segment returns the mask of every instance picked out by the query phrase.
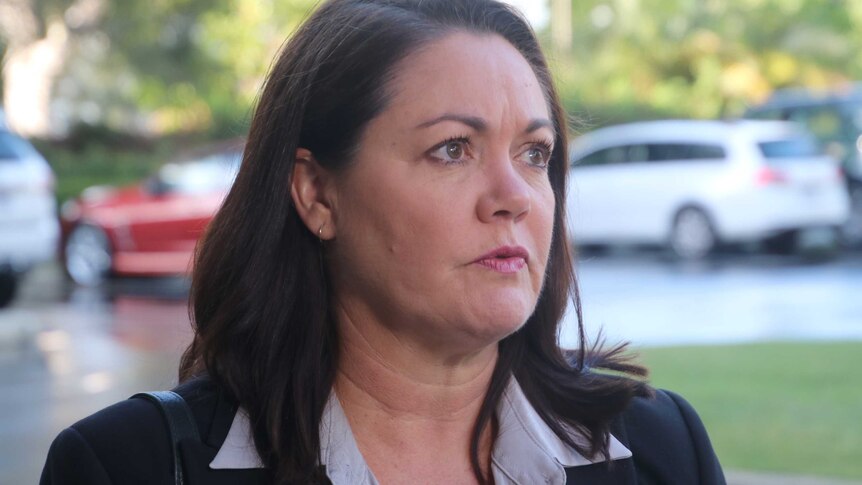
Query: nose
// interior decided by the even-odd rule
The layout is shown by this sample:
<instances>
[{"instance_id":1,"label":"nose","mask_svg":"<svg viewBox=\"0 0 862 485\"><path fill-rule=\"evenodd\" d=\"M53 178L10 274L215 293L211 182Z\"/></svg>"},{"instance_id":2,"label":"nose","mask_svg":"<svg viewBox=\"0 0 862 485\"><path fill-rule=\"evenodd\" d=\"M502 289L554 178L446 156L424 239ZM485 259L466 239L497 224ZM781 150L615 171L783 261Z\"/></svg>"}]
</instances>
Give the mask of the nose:
<instances>
[{"instance_id":1,"label":"nose","mask_svg":"<svg viewBox=\"0 0 862 485\"><path fill-rule=\"evenodd\" d=\"M477 210L479 219L483 222L491 222L509 220L517 222L525 217L531 209L531 193L530 186L507 156L498 158L491 162L484 164L483 171L487 184L478 201Z\"/></svg>"}]
</instances>

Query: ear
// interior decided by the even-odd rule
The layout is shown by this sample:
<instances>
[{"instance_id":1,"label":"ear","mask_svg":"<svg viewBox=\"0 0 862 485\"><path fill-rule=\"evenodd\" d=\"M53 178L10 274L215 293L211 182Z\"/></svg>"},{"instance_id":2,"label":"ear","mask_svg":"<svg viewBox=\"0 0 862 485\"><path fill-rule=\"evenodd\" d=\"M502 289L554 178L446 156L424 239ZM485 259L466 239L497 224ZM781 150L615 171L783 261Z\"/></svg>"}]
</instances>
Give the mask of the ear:
<instances>
[{"instance_id":1,"label":"ear","mask_svg":"<svg viewBox=\"0 0 862 485\"><path fill-rule=\"evenodd\" d=\"M332 174L317 162L310 151L304 148L299 148L296 152L296 156L290 186L291 196L299 216L312 234L322 240L327 240L335 237L335 228L333 216L334 195L333 188Z\"/></svg>"}]
</instances>

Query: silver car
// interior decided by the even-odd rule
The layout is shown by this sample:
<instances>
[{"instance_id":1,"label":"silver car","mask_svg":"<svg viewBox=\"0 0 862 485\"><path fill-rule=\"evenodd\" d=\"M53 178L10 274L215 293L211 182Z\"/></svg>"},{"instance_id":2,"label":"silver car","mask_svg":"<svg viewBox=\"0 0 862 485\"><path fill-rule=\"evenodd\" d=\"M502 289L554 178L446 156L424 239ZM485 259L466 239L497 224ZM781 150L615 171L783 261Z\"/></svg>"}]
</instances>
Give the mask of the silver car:
<instances>
[{"instance_id":1,"label":"silver car","mask_svg":"<svg viewBox=\"0 0 862 485\"><path fill-rule=\"evenodd\" d=\"M603 128L581 136L572 143L569 199L572 237L580 245L649 244L665 245L680 259L701 259L721 243L763 242L767 247L783 253L814 245L824 247L833 246L837 240L837 230L848 218L849 204L842 173L835 160L822 154L811 136L797 124L773 121L734 122L687 120L670 120L634 123Z\"/></svg>"},{"instance_id":2,"label":"silver car","mask_svg":"<svg viewBox=\"0 0 862 485\"><path fill-rule=\"evenodd\" d=\"M56 253L59 235L59 228L54 191L54 174L46 161L29 142L5 129L0 128L0 308L12 301L21 274L36 264L53 258Z\"/></svg>"}]
</instances>

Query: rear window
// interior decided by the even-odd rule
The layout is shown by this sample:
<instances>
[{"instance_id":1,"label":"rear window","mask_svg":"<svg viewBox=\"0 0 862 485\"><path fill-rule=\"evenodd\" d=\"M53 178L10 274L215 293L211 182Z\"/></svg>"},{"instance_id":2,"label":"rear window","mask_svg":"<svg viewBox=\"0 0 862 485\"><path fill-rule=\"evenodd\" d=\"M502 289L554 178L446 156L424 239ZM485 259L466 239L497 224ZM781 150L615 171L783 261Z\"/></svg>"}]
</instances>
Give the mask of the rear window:
<instances>
[{"instance_id":1,"label":"rear window","mask_svg":"<svg viewBox=\"0 0 862 485\"><path fill-rule=\"evenodd\" d=\"M719 145L707 144L683 143L663 143L659 144L650 144L648 148L649 150L649 161L653 162L695 160L719 160L725 158L725 152L723 147Z\"/></svg>"},{"instance_id":2,"label":"rear window","mask_svg":"<svg viewBox=\"0 0 862 485\"><path fill-rule=\"evenodd\" d=\"M599 150L574 161L573 165L578 166L612 165L626 163L680 161L695 160L699 161L708 160L721 160L726 158L725 150L721 145L693 143L651 143L647 144L636 144L616 146Z\"/></svg>"},{"instance_id":3,"label":"rear window","mask_svg":"<svg viewBox=\"0 0 862 485\"><path fill-rule=\"evenodd\" d=\"M613 165L628 162L629 156L630 146L616 146L605 148L589 154L579 159L573 161L573 166L585 166L608 165Z\"/></svg>"},{"instance_id":4,"label":"rear window","mask_svg":"<svg viewBox=\"0 0 862 485\"><path fill-rule=\"evenodd\" d=\"M13 134L8 132L0 131L0 160L5 161L18 160L32 153L33 149L28 142Z\"/></svg>"},{"instance_id":5,"label":"rear window","mask_svg":"<svg viewBox=\"0 0 862 485\"><path fill-rule=\"evenodd\" d=\"M763 142L757 144L763 156L768 159L785 159L815 157L822 155L823 151L816 141L807 137L802 137L798 138Z\"/></svg>"},{"instance_id":6,"label":"rear window","mask_svg":"<svg viewBox=\"0 0 862 485\"><path fill-rule=\"evenodd\" d=\"M14 139L12 135L8 133L0 132L0 160L5 160L16 159L20 158L17 152L13 147L13 143Z\"/></svg>"}]
</instances>

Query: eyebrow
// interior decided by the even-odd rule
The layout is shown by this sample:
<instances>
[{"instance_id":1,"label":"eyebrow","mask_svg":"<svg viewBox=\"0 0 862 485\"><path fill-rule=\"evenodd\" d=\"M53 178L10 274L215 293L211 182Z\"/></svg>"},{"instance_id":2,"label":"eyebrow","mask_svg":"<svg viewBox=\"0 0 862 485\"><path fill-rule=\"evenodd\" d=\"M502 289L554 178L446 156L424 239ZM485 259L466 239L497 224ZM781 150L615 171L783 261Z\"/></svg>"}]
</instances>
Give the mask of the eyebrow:
<instances>
[{"instance_id":1,"label":"eyebrow","mask_svg":"<svg viewBox=\"0 0 862 485\"><path fill-rule=\"evenodd\" d=\"M445 113L445 114L421 123L416 126L416 129L424 129L444 121L453 121L461 123L479 132L487 131L487 121L479 117L469 115L454 113ZM524 132L527 133L532 133L544 127L550 128L553 132L554 128L553 123L547 119L540 118L531 120Z\"/></svg>"},{"instance_id":2,"label":"eyebrow","mask_svg":"<svg viewBox=\"0 0 862 485\"><path fill-rule=\"evenodd\" d=\"M445 114L427 121L423 122L416 126L417 129L423 129L445 121L453 121L461 123L470 127L477 131L481 132L487 130L487 123L483 119L479 117L454 113L445 113Z\"/></svg>"},{"instance_id":3,"label":"eyebrow","mask_svg":"<svg viewBox=\"0 0 862 485\"><path fill-rule=\"evenodd\" d=\"M530 123L524 133L531 133L536 131L544 127L548 127L551 131L555 131L553 123L547 119L533 119Z\"/></svg>"}]
</instances>

